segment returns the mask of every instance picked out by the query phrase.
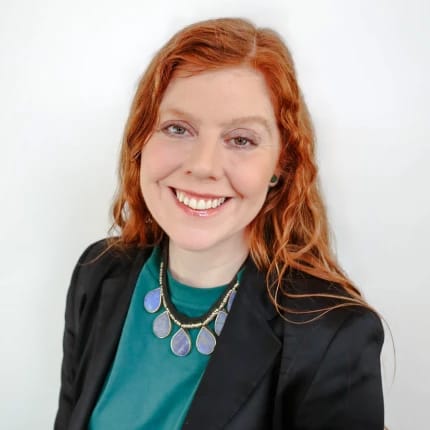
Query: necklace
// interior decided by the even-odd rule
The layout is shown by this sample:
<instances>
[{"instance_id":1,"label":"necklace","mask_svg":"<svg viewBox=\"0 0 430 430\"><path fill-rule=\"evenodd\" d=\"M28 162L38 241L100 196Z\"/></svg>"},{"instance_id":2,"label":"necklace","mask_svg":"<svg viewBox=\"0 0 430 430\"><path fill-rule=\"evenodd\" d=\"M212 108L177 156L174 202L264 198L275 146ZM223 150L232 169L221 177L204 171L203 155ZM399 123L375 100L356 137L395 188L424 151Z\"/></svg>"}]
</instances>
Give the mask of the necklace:
<instances>
[{"instance_id":1,"label":"necklace","mask_svg":"<svg viewBox=\"0 0 430 430\"><path fill-rule=\"evenodd\" d=\"M171 333L173 324L179 327L175 334L171 337L170 346L171 350L176 356L187 356L191 350L192 346L191 338L187 330L195 328L200 328L196 341L196 348L201 354L210 355L213 351L216 345L216 338L207 325L214 320L214 330L216 335L220 336L223 327L234 300L239 283L236 275L227 287L225 292L221 296L207 312L202 317L190 317L180 314L172 302L167 284L167 274L168 246L163 247L159 273L159 287L148 292L144 298L144 307L147 312L155 314L162 306L165 310L155 318L153 322L153 332L159 339L166 338Z\"/></svg>"}]
</instances>

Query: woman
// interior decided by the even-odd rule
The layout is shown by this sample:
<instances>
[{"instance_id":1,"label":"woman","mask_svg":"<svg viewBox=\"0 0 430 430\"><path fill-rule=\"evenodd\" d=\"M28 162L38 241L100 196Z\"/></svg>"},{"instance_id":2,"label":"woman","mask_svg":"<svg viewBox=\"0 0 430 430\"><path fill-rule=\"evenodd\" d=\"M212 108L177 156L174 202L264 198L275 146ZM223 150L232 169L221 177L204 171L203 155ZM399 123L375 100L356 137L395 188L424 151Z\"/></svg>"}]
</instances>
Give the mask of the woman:
<instances>
[{"instance_id":1,"label":"woman","mask_svg":"<svg viewBox=\"0 0 430 430\"><path fill-rule=\"evenodd\" d=\"M157 53L140 82L128 121L121 155L120 188L113 212L119 236L95 243L84 252L75 268L67 299L61 393L55 429L278 429L383 429L383 406L379 357L384 335L380 321L339 267L329 248L326 216L316 184L313 138L309 116L299 91L290 54L277 34L240 19L217 19L198 23L181 30Z\"/></svg>"}]
</instances>

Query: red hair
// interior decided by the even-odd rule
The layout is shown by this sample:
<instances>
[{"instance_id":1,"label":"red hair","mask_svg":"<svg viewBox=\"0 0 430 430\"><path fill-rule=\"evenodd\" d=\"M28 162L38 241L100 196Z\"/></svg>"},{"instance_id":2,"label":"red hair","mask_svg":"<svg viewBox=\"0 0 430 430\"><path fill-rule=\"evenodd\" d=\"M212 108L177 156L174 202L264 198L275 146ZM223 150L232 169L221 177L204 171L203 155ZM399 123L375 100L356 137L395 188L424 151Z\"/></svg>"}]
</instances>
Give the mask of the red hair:
<instances>
[{"instance_id":1,"label":"red hair","mask_svg":"<svg viewBox=\"0 0 430 430\"><path fill-rule=\"evenodd\" d=\"M280 182L269 191L265 204L247 229L251 257L259 269L267 273L268 293L278 310L293 311L281 305L282 297L297 298L317 296L337 300L336 304L326 308L309 311L318 312L317 317L336 307L359 305L367 306L359 292L341 270L332 253L329 242L329 232L325 209L317 186L317 169L314 158L314 136L309 114L297 83L292 57L279 35L271 29L257 28L249 20L226 18L203 21L189 26L176 33L155 56L140 81L131 109L125 130L120 162L120 184L118 194L113 206L114 228L119 229L120 236L111 243L120 246L132 245L145 246L160 243L164 236L164 232L151 217L142 197L139 180L141 149L151 135L158 119L159 106L164 93L174 74L179 71L194 74L204 71L243 65L260 72L265 78L271 97L281 137L281 149L279 162ZM340 287L335 295L322 292L299 294L287 291L282 280L290 269L296 269L318 278L332 282Z\"/></svg>"}]
</instances>

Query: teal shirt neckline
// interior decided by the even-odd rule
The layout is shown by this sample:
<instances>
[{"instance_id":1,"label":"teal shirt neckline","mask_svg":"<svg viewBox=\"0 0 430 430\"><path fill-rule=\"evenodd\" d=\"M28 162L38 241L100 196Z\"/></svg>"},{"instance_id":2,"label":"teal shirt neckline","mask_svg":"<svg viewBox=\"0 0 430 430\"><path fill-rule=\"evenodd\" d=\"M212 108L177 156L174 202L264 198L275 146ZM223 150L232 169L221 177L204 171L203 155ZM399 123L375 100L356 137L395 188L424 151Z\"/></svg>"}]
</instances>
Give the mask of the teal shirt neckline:
<instances>
[{"instance_id":1,"label":"teal shirt neckline","mask_svg":"<svg viewBox=\"0 0 430 430\"><path fill-rule=\"evenodd\" d=\"M152 332L152 321L164 310L163 308L154 314L149 314L143 307L144 296L149 291L158 287L160 256L160 249L156 247L140 272L131 301L113 364L105 382L103 389L89 422L89 430L135 430L140 429L177 430L181 429L186 416L210 357L201 354L196 350L195 343L199 329L188 330L192 341L192 351L185 357L177 357L170 351L170 339L178 328L174 324L171 334L165 339L158 339ZM210 288L198 288L188 286L175 280L168 270L167 277L172 302L179 312L191 317L203 315L218 299L225 290L227 285ZM213 330L213 321L208 327Z\"/></svg>"}]
</instances>

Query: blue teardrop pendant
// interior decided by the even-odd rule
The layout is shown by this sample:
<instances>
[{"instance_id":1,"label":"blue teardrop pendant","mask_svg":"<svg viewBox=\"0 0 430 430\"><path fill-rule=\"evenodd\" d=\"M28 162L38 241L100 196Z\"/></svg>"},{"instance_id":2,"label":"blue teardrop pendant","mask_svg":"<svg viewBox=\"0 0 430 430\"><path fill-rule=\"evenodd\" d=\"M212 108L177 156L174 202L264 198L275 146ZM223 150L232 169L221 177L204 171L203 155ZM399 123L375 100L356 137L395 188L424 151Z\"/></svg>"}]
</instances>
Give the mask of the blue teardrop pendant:
<instances>
[{"instance_id":1,"label":"blue teardrop pendant","mask_svg":"<svg viewBox=\"0 0 430 430\"><path fill-rule=\"evenodd\" d=\"M216 344L216 339L212 332L204 326L200 328L196 341L196 347L198 351L202 354L207 355L211 354L215 348Z\"/></svg>"},{"instance_id":2,"label":"blue teardrop pendant","mask_svg":"<svg viewBox=\"0 0 430 430\"><path fill-rule=\"evenodd\" d=\"M170 334L172 327L171 321L167 311L165 311L156 317L153 322L153 331L155 335L159 338L164 338L168 336Z\"/></svg>"},{"instance_id":3,"label":"blue teardrop pendant","mask_svg":"<svg viewBox=\"0 0 430 430\"><path fill-rule=\"evenodd\" d=\"M187 332L182 328L180 328L171 339L171 349L174 354L182 357L188 355L191 349L191 339Z\"/></svg>"},{"instance_id":4,"label":"blue teardrop pendant","mask_svg":"<svg viewBox=\"0 0 430 430\"><path fill-rule=\"evenodd\" d=\"M146 294L144 298L144 306L146 310L150 313L154 313L158 311L161 305L161 288L157 288L152 290L147 293Z\"/></svg>"},{"instance_id":5,"label":"blue teardrop pendant","mask_svg":"<svg viewBox=\"0 0 430 430\"><path fill-rule=\"evenodd\" d=\"M230 312L232 306L236 296L236 291L235 290L231 291L226 307L228 313L229 312Z\"/></svg>"},{"instance_id":6,"label":"blue teardrop pendant","mask_svg":"<svg viewBox=\"0 0 430 430\"><path fill-rule=\"evenodd\" d=\"M215 320L214 327L215 332L217 335L218 336L220 335L223 328L228 314L223 310L221 310L218 314Z\"/></svg>"}]
</instances>

